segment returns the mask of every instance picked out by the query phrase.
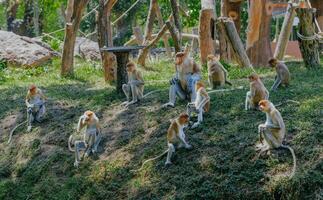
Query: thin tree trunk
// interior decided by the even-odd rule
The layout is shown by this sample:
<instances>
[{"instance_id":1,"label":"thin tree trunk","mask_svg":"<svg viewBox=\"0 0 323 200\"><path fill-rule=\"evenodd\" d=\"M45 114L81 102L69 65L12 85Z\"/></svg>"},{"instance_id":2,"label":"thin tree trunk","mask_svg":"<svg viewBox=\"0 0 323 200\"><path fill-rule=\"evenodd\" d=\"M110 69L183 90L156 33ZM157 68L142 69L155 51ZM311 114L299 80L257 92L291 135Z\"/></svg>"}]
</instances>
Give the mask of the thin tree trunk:
<instances>
[{"instance_id":1,"label":"thin tree trunk","mask_svg":"<svg viewBox=\"0 0 323 200\"><path fill-rule=\"evenodd\" d=\"M13 30L12 23L16 18L17 11L19 6L19 0L7 0L7 10L6 14L7 24L7 31L11 31Z\"/></svg>"},{"instance_id":2,"label":"thin tree trunk","mask_svg":"<svg viewBox=\"0 0 323 200\"><path fill-rule=\"evenodd\" d=\"M218 29L223 35L229 48L232 49L231 53L239 65L239 66L244 67L248 67L252 68L252 66L244 48L243 44L236 30L234 23L230 18L222 17L217 19Z\"/></svg>"},{"instance_id":3,"label":"thin tree trunk","mask_svg":"<svg viewBox=\"0 0 323 200\"><path fill-rule=\"evenodd\" d=\"M291 31L292 33L293 22L296 15L295 9L296 8L291 5L293 4L289 4L284 20L279 36L274 54L274 57L278 59L279 60L283 60L287 46L290 37Z\"/></svg>"},{"instance_id":4,"label":"thin tree trunk","mask_svg":"<svg viewBox=\"0 0 323 200\"><path fill-rule=\"evenodd\" d=\"M34 30L35 36L39 36L40 32L39 27L39 0L35 0L33 1L34 13L34 19L33 17L34 25Z\"/></svg>"},{"instance_id":5,"label":"thin tree trunk","mask_svg":"<svg viewBox=\"0 0 323 200\"><path fill-rule=\"evenodd\" d=\"M112 0L104 1L106 0L101 0L99 1L98 22L98 27L97 25L98 31L98 41L99 47L100 49L106 46L108 47L113 46L112 31L112 29L110 17L111 11L117 0ZM115 80L116 73L114 67L115 62L116 64L116 59L114 54L110 52L105 51L101 51L101 58L104 71L104 78L106 82L110 82L110 83L114 80Z\"/></svg>"},{"instance_id":6,"label":"thin tree trunk","mask_svg":"<svg viewBox=\"0 0 323 200\"><path fill-rule=\"evenodd\" d=\"M315 35L314 15L315 12L314 9L306 8L297 8L296 10L298 17L300 20L298 27L300 35L307 38L300 38L300 36L298 40L300 45L300 48L305 65L305 67L310 68L319 68L320 66L319 50L319 44L317 40L313 38L311 40L310 38Z\"/></svg>"},{"instance_id":7,"label":"thin tree trunk","mask_svg":"<svg viewBox=\"0 0 323 200\"><path fill-rule=\"evenodd\" d=\"M172 56L171 51L170 44L169 46L168 36L165 34L164 33L162 37L166 52L166 54L169 58L170 57ZM160 8L158 5L156 8L156 14L158 21L159 26L161 29L164 25L164 23L163 18L161 13Z\"/></svg>"},{"instance_id":8,"label":"thin tree trunk","mask_svg":"<svg viewBox=\"0 0 323 200\"><path fill-rule=\"evenodd\" d=\"M175 53L176 53L181 51L181 48L179 40L178 35L176 28L174 28L174 27L170 21L168 21L165 23L167 27L174 42Z\"/></svg>"},{"instance_id":9,"label":"thin tree trunk","mask_svg":"<svg viewBox=\"0 0 323 200\"><path fill-rule=\"evenodd\" d=\"M198 39L192 38L191 46L194 54L197 54L198 53L199 45ZM197 35L198 35L198 28L193 28L192 30L192 34Z\"/></svg>"},{"instance_id":10,"label":"thin tree trunk","mask_svg":"<svg viewBox=\"0 0 323 200\"><path fill-rule=\"evenodd\" d=\"M177 30L176 30L178 33L178 38L179 46L181 47L182 38L181 33L182 35L182 30L180 18L179 13L179 6L177 2L177 0L170 0L172 12L175 26Z\"/></svg>"},{"instance_id":11,"label":"thin tree trunk","mask_svg":"<svg viewBox=\"0 0 323 200\"><path fill-rule=\"evenodd\" d=\"M214 47L215 39L214 28L215 24L214 9L203 9L205 10L201 10L200 14L199 25L199 36L200 54L201 64L203 65L207 63L207 56L210 54L214 55L215 51L215 45Z\"/></svg>"},{"instance_id":12,"label":"thin tree trunk","mask_svg":"<svg viewBox=\"0 0 323 200\"><path fill-rule=\"evenodd\" d=\"M247 41L246 47L248 55L251 61L252 65L257 66L267 66L268 58L272 57L272 52L270 44L270 27L272 15L272 4L271 0L265 0L261 1L257 0L250 0L249 20L248 24Z\"/></svg>"},{"instance_id":13,"label":"thin tree trunk","mask_svg":"<svg viewBox=\"0 0 323 200\"><path fill-rule=\"evenodd\" d=\"M150 40L151 40L153 29L154 22L156 15L156 7L158 6L157 1L158 0L151 0L150 2L150 6L148 15L147 20L145 31L144 41L144 45L147 45ZM145 63L147 56L149 52L150 51L144 51L140 50L138 58L138 64L142 66L145 66L146 63Z\"/></svg>"},{"instance_id":14,"label":"thin tree trunk","mask_svg":"<svg viewBox=\"0 0 323 200\"><path fill-rule=\"evenodd\" d=\"M66 76L73 75L74 71L73 67L74 57L74 49L76 37L80 24L82 15L85 7L89 1L90 0L79 0L74 2L74 0L69 0L66 15L66 19L65 34L63 52L62 58L61 73L62 76Z\"/></svg>"}]
</instances>

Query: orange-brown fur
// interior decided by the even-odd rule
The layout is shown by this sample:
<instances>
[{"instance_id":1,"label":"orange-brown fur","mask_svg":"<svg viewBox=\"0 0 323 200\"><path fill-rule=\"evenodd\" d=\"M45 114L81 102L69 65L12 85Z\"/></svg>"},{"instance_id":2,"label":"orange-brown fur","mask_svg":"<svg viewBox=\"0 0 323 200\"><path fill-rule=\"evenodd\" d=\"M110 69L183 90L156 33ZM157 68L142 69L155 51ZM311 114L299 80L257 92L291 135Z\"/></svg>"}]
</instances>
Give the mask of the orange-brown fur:
<instances>
[{"instance_id":1,"label":"orange-brown fur","mask_svg":"<svg viewBox=\"0 0 323 200\"><path fill-rule=\"evenodd\" d=\"M196 92L201 89L200 94L207 98L209 98L209 96L207 92L206 93L205 85L200 81L199 80L196 84ZM203 108L204 110L204 112L208 112L210 108L210 101L208 101Z\"/></svg>"},{"instance_id":2,"label":"orange-brown fur","mask_svg":"<svg viewBox=\"0 0 323 200\"><path fill-rule=\"evenodd\" d=\"M182 126L188 123L189 121L189 117L186 113L182 113L176 120L173 120L169 128L168 127L167 136L167 141L170 143L175 144L179 142L179 131L180 127L178 126Z\"/></svg>"}]
</instances>

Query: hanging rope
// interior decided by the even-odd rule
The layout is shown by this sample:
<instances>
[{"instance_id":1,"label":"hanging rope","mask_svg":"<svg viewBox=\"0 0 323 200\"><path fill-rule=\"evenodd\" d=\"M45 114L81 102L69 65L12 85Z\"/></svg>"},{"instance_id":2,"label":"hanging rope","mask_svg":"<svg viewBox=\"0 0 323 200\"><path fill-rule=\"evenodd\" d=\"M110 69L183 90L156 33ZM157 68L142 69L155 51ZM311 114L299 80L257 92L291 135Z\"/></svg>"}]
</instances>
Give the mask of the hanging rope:
<instances>
[{"instance_id":1,"label":"hanging rope","mask_svg":"<svg viewBox=\"0 0 323 200\"><path fill-rule=\"evenodd\" d=\"M131 7L130 6L128 10L127 10L113 22L112 21L112 25L114 25L120 20L127 15L129 11L133 9L140 1L145 1L143 0L137 0Z\"/></svg>"}]
</instances>

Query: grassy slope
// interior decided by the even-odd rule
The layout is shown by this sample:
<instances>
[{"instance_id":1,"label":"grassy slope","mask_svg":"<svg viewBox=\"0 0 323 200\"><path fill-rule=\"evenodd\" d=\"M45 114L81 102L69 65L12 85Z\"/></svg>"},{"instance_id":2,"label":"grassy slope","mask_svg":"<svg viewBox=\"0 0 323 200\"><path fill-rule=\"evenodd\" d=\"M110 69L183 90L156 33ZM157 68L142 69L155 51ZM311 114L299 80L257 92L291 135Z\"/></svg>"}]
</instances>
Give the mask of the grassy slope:
<instances>
[{"instance_id":1,"label":"grassy slope","mask_svg":"<svg viewBox=\"0 0 323 200\"><path fill-rule=\"evenodd\" d=\"M287 89L281 89L271 95L271 100L276 103L289 99L300 101L303 105L297 106L290 104L279 107L288 129L287 141L295 150L299 162L296 176L291 180L284 177L291 170L292 160L290 153L283 150L273 151L273 155L252 161L256 153L253 145L257 142L257 125L265 120L265 115L255 111L244 111L243 106L246 89L223 93L212 94L211 110L206 116L202 128L187 131L188 140L195 147L192 151L178 150L174 159L174 165L167 169L164 168L165 158L149 163L138 175L129 170L140 167L143 160L157 155L166 148L165 133L169 125L169 119L174 118L185 109L185 101L179 101L175 109L160 109L161 104L168 101L167 82L155 81L169 79L174 70L171 62L163 61L155 64L152 71L143 73L147 81L146 90L162 89L161 93L150 96L136 108L132 107L128 111L118 105L125 98L115 93L112 87L104 86L101 72L86 62L78 66L76 72L77 76L73 79L63 79L59 77L59 62L55 61L50 65L36 69L26 71L15 69L0 72L0 199L161 199L271 199L275 198L290 199L312 199L323 194L323 164L322 160L323 154L322 144L323 132L322 124L323 80L323 70L311 71L305 70L301 63L288 63L293 78L291 86ZM104 127L104 138L98 154L85 159L78 170L73 167L73 154L67 151L67 138L74 132L78 116L87 109L92 109L98 114ZM8 133L17 121L22 121L24 117L24 105L23 100L27 86L33 82L41 86L49 97L47 120L30 133L26 133L23 128L18 129L11 145L7 145ZM249 73L230 67L229 72L234 86L244 85L248 89L248 83L243 77ZM260 72L267 87L272 85L274 73L263 68Z\"/></svg>"}]
</instances>

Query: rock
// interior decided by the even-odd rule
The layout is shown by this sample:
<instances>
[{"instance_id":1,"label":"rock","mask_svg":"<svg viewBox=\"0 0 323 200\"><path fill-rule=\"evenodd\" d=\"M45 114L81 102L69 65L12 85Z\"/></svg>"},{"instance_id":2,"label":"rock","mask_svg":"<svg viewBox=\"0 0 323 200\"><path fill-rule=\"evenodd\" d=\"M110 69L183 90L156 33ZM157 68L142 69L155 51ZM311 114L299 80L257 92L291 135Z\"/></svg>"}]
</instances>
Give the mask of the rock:
<instances>
[{"instance_id":1,"label":"rock","mask_svg":"<svg viewBox=\"0 0 323 200\"><path fill-rule=\"evenodd\" d=\"M74 53L75 56L79 56L87 60L100 60L101 58L98 43L93 41L86 38L81 37L77 37L76 40L75 44Z\"/></svg>"},{"instance_id":2,"label":"rock","mask_svg":"<svg viewBox=\"0 0 323 200\"><path fill-rule=\"evenodd\" d=\"M11 32L3 31L0 30L0 60L4 60L6 62L10 65L20 66L25 67L33 67L38 66L52 59L52 57L56 56L59 54L54 51L47 45L42 42L32 38L17 35Z\"/></svg>"}]
</instances>

